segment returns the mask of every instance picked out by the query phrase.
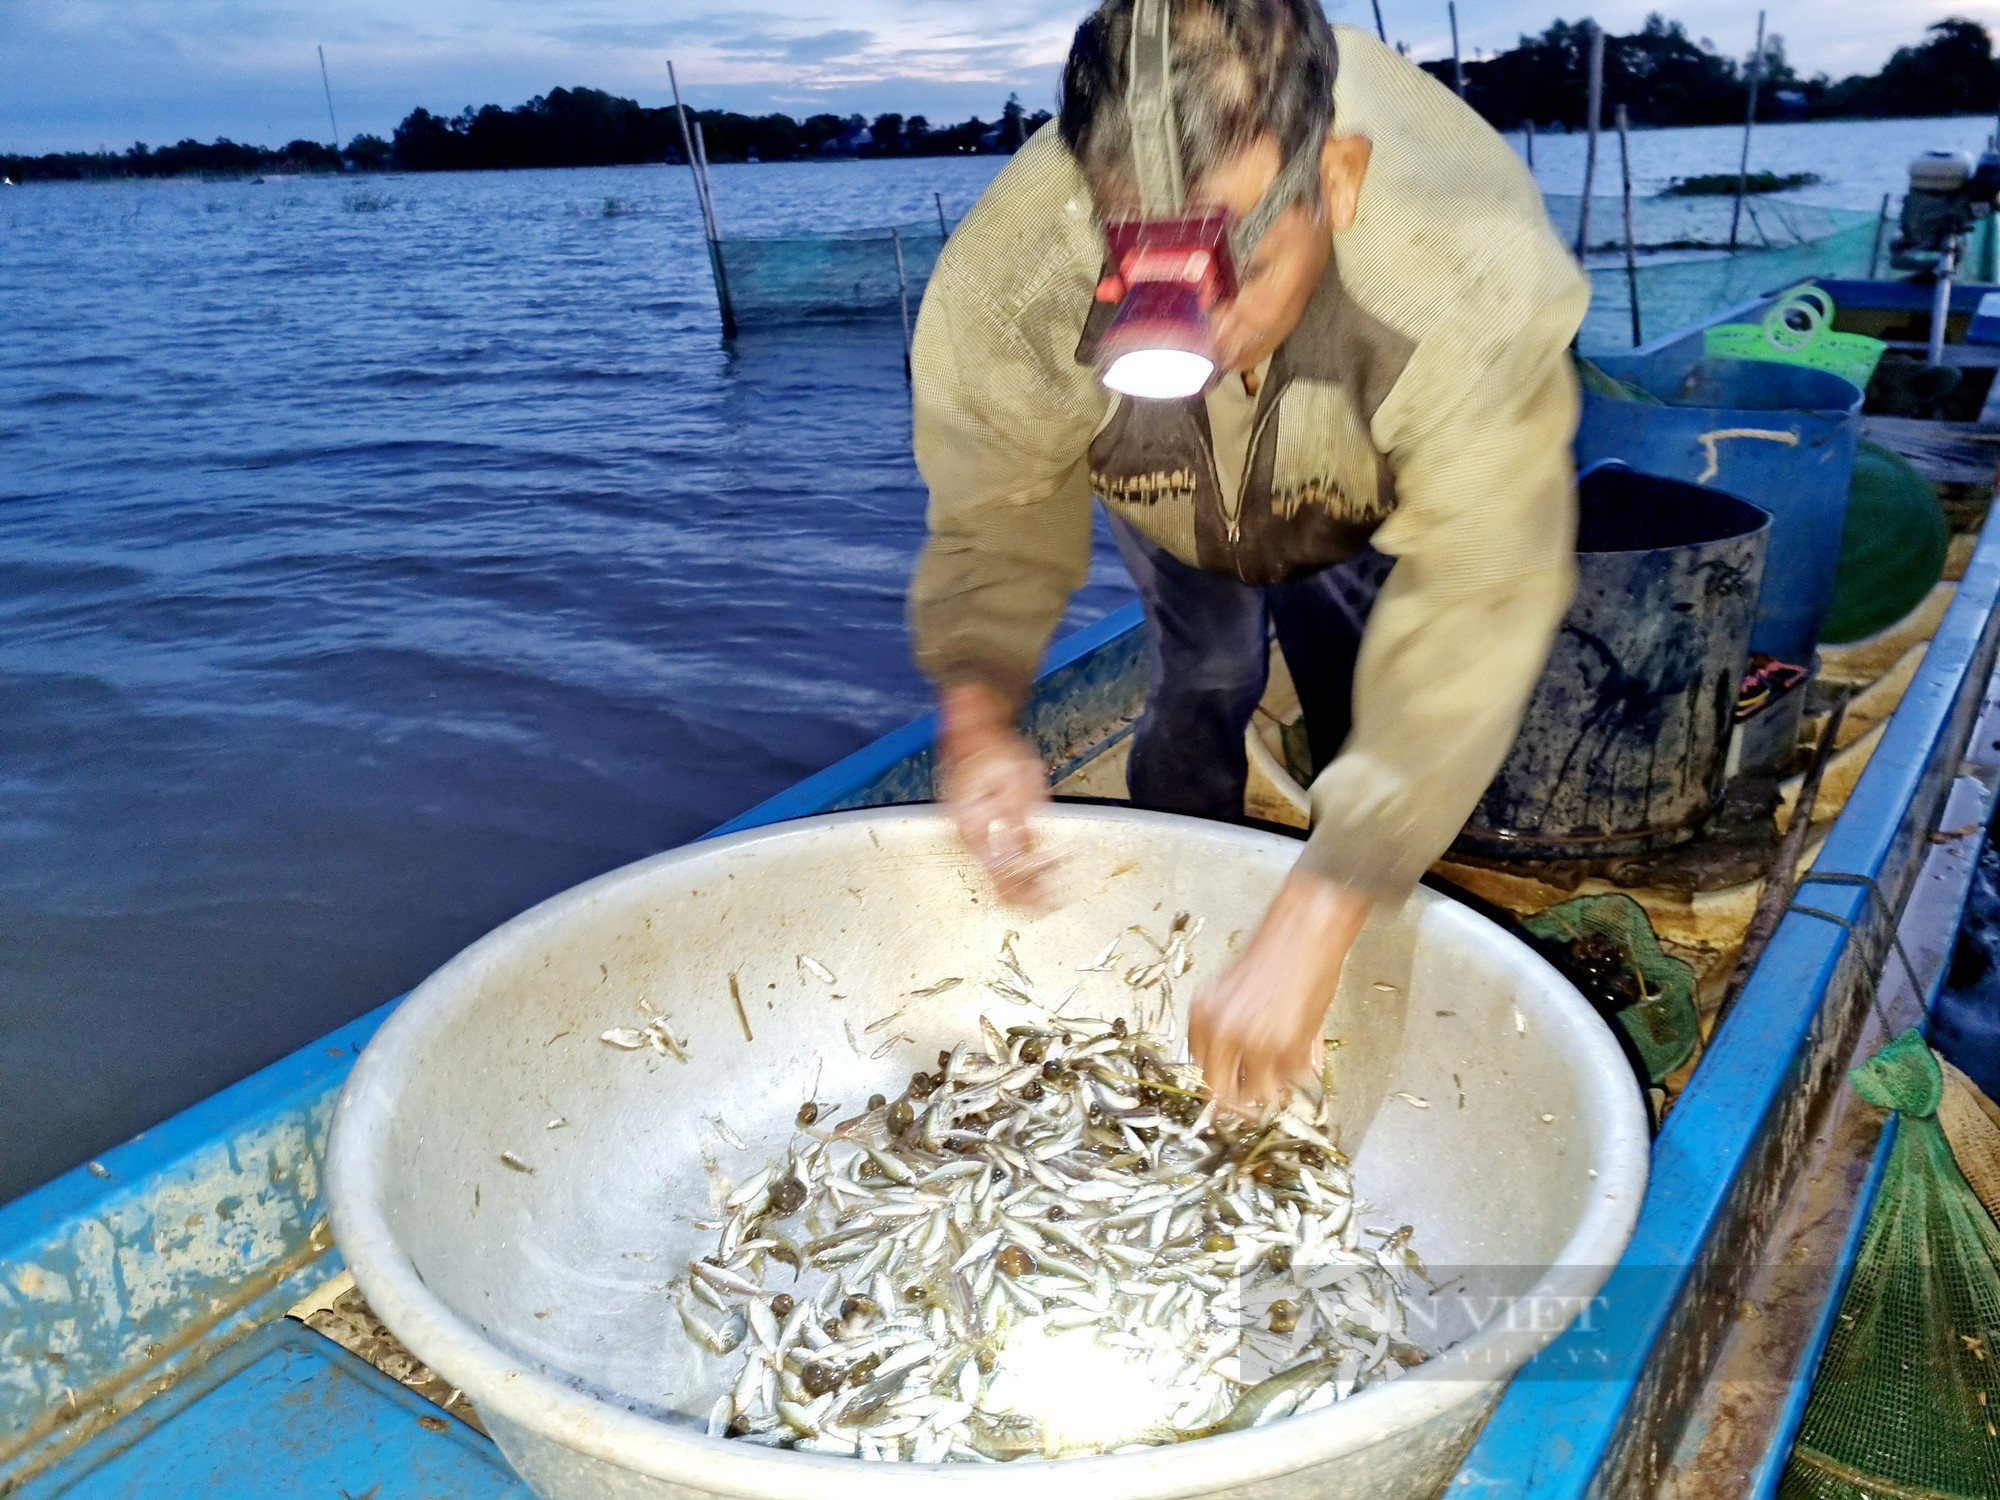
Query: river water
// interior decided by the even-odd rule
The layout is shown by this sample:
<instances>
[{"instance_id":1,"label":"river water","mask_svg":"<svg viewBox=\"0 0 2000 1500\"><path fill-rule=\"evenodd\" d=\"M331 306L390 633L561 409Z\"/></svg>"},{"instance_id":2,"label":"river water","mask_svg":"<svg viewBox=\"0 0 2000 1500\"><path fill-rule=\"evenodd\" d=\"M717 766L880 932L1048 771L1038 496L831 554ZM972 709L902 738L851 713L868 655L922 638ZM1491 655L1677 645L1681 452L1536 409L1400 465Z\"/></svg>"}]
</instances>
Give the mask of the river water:
<instances>
[{"instance_id":1,"label":"river water","mask_svg":"<svg viewBox=\"0 0 2000 1500\"><path fill-rule=\"evenodd\" d=\"M637 168L358 180L40 185L0 192L0 1202L398 993L499 920L582 878L687 839L922 710L926 693L907 660L900 598L923 524L897 332L883 325L766 332L722 344L685 173ZM869 226L964 212L999 163L965 160L718 167L717 202L727 232L748 235ZM1767 128L1756 164L1840 172L1818 201L1872 208L1919 144L1979 145L1983 121ZM1642 134L1634 148L1646 179L1734 165L1728 131ZM1115 558L1103 547L1072 626L1129 597ZM1537 163L1549 191L1575 192L1581 140L1542 138Z\"/></svg>"}]
</instances>

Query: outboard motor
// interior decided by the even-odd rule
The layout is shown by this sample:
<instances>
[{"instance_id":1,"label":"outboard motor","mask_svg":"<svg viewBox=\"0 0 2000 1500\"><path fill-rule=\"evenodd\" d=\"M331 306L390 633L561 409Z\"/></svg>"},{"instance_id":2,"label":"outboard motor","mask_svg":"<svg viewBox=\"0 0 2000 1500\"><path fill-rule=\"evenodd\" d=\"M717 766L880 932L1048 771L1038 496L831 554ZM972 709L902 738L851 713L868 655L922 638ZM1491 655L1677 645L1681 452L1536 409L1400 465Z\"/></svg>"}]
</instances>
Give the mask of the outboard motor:
<instances>
[{"instance_id":1,"label":"outboard motor","mask_svg":"<svg viewBox=\"0 0 2000 1500\"><path fill-rule=\"evenodd\" d=\"M2000 198L2000 150L1988 149L1975 164L1964 152L1926 151L1910 161L1910 181L1899 218L1898 233L1891 246L1891 264L1898 269L1930 276L1935 284L1927 364L1940 365L1952 290L1966 236L1977 221L1993 213Z\"/></svg>"}]
</instances>

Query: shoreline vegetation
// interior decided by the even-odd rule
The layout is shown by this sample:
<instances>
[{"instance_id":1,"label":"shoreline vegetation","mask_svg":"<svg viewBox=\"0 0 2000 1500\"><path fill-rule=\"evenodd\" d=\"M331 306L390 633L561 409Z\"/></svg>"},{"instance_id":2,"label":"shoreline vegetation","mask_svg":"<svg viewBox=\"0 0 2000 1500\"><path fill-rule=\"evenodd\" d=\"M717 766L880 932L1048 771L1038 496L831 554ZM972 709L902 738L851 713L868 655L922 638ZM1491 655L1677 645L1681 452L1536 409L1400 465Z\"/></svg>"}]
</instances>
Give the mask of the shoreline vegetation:
<instances>
[{"instance_id":1,"label":"shoreline vegetation","mask_svg":"<svg viewBox=\"0 0 2000 1500\"><path fill-rule=\"evenodd\" d=\"M284 174L570 167L682 162L679 120L672 107L651 108L592 88L559 88L510 109L490 104L448 117L417 107L395 129L391 139L361 133L340 148L302 138L273 149L223 139L153 148L139 142L124 152L0 153L0 176L24 181L178 177L229 178ZM1774 34L1764 44L1757 117L1761 121L1883 118L1993 113L2000 102L2000 68L1990 31L1976 20L1952 18L1928 26L1922 41L1898 49L1877 75L1801 78L1786 59L1783 38ZM920 115L747 115L731 111L690 109L713 163L1010 153L1050 117L1010 96L997 118L936 126ZM1739 123L1745 114L1752 58L1734 59L1655 12L1635 34L1605 37L1605 104L1626 104L1635 127ZM1500 130L1582 128L1590 23L1559 21L1508 51L1464 61L1467 102ZM1449 86L1454 64L1446 59L1419 64ZM1681 195L1710 191L1692 181L1668 189ZM1755 192L1804 185L1790 180Z\"/></svg>"},{"instance_id":2,"label":"shoreline vegetation","mask_svg":"<svg viewBox=\"0 0 2000 1500\"><path fill-rule=\"evenodd\" d=\"M1665 197L1728 196L1738 191L1739 174L1724 172L1674 179L1658 196ZM1819 173L1809 171L1784 174L1759 171L1749 173L1740 180L1743 190L1750 194L1770 194L1819 184L1825 181Z\"/></svg>"}]
</instances>

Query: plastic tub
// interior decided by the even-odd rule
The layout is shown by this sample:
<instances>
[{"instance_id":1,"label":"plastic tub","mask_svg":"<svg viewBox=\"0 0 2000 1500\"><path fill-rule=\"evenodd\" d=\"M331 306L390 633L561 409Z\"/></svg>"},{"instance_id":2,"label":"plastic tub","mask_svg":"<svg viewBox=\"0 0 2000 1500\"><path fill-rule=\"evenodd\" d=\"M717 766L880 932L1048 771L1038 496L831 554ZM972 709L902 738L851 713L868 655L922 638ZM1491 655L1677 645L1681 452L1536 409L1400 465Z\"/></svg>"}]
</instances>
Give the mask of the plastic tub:
<instances>
[{"instance_id":1,"label":"plastic tub","mask_svg":"<svg viewBox=\"0 0 2000 1500\"><path fill-rule=\"evenodd\" d=\"M1595 361L1606 373L1650 392L1662 405L1585 393L1575 449L1580 468L1610 458L1642 472L1672 478L1740 497L1771 513L1772 528L1752 648L1798 665L1809 665L1834 591L1863 392L1840 376L1801 366L1761 360L1698 359L1672 352L1646 356L1608 356Z\"/></svg>"},{"instance_id":2,"label":"plastic tub","mask_svg":"<svg viewBox=\"0 0 2000 1500\"><path fill-rule=\"evenodd\" d=\"M1015 1465L893 1465L778 1451L703 1435L711 1399L663 1285L714 1240L689 1222L708 1209L704 1116L719 1112L746 1142L783 1135L816 1076L822 1099L899 1090L914 1064L976 1031L979 1012L1017 1019L982 980L1007 929L1029 974L1086 986L1076 1005L1131 1003L1119 976L1075 973L1130 922L1161 929L1178 908L1207 918L1183 995L1220 970L1298 856L1296 841L1257 831L1121 809L1053 809L1037 830L1062 857L1067 903L1040 918L997 909L935 812L908 809L836 814L697 844L612 873L543 904L474 945L418 988L375 1037L347 1083L331 1134L329 1193L338 1244L371 1306L415 1354L469 1397L505 1454L547 1500L718 1495L853 1500L943 1495L1015 1500L1024 1482L1051 1499L1130 1500L1223 1491L1242 1496L1428 1496L1446 1481L1508 1376L1594 1295L1628 1240L1644 1189L1648 1146L1644 1111L1618 1045L1584 1000L1535 954L1468 910L1425 890L1363 932L1335 1003L1340 1131L1375 1223L1410 1224L1439 1281L1476 1274L1479 1297L1525 1298L1538 1315L1508 1318L1482 1299L1479 1327L1429 1363L1329 1408L1243 1433L1143 1451ZM642 996L670 1013L690 1063L603 1046L602 1030L634 1024ZM892 1006L916 1044L873 1063L844 1037ZM906 996L946 974L969 981L924 1002ZM755 1041L747 1041L727 981L735 972ZM838 976L831 988L799 970L803 953Z\"/></svg>"}]
</instances>

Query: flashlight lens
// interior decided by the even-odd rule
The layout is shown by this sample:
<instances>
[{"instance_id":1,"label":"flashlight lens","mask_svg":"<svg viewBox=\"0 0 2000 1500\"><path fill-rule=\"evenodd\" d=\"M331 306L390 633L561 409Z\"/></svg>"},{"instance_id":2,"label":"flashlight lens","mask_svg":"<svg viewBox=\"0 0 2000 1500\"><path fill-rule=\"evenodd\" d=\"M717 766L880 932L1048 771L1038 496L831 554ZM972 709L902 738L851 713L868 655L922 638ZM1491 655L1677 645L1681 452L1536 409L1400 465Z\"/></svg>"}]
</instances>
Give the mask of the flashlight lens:
<instances>
[{"instance_id":1,"label":"flashlight lens","mask_svg":"<svg viewBox=\"0 0 2000 1500\"><path fill-rule=\"evenodd\" d=\"M1213 361L1197 353L1180 349L1156 348L1133 350L1117 357L1103 375L1104 386L1117 393L1143 399L1184 399L1199 394L1206 386L1214 370Z\"/></svg>"}]
</instances>

